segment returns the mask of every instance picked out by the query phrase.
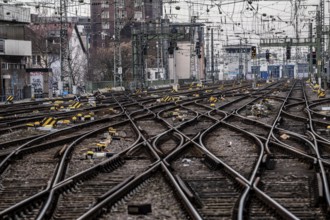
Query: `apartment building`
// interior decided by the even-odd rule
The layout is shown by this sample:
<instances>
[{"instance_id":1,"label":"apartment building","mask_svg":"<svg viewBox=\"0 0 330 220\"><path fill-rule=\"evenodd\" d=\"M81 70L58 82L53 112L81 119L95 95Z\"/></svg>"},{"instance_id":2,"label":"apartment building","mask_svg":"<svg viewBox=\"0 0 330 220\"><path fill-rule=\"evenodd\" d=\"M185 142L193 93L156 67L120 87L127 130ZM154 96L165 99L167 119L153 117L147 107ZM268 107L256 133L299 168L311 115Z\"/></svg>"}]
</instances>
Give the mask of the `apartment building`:
<instances>
[{"instance_id":1,"label":"apartment building","mask_svg":"<svg viewBox=\"0 0 330 220\"><path fill-rule=\"evenodd\" d=\"M29 90L29 78L26 74L25 70L27 58L32 55L32 46L31 41L26 39L25 26L30 23L30 8L16 7L16 6L0 4L0 75L0 100L5 100L7 96L12 95L17 99L24 98Z\"/></svg>"}]
</instances>

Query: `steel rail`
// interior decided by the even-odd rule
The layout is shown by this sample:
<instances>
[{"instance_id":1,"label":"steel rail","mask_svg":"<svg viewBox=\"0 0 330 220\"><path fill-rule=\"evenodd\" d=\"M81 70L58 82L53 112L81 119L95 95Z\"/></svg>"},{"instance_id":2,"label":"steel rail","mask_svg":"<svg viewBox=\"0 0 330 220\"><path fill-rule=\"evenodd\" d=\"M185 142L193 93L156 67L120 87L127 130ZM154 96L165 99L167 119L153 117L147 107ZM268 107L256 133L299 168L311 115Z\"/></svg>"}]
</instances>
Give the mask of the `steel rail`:
<instances>
[{"instance_id":1,"label":"steel rail","mask_svg":"<svg viewBox=\"0 0 330 220\"><path fill-rule=\"evenodd\" d=\"M324 191L325 193L325 197L327 205L326 211L329 216L330 210L330 194L329 189L328 178L324 169L323 163L321 155L319 151L318 142L316 137L321 137L318 135L316 135L316 133L314 130L313 126L313 122L310 109L309 106L310 106L308 100L305 90L304 86L303 88L303 92L305 100L307 112L309 120L309 127L311 131L307 131L308 135L310 135L314 144L315 150L317 157L317 159L321 173Z\"/></svg>"},{"instance_id":2,"label":"steel rail","mask_svg":"<svg viewBox=\"0 0 330 220\"><path fill-rule=\"evenodd\" d=\"M283 218L286 219L295 220L299 220L299 218L298 218L281 205L258 188L257 185L259 182L260 178L258 177L257 177L253 184L253 189L257 196L267 205L276 210L279 215Z\"/></svg>"},{"instance_id":3,"label":"steel rail","mask_svg":"<svg viewBox=\"0 0 330 220\"><path fill-rule=\"evenodd\" d=\"M120 117L122 115L120 114L110 117L106 118L104 118L92 121L77 125L68 128L64 128L54 132L40 136L27 142L24 144L16 148L16 150L12 151L0 164L0 175L5 170L10 163L11 160L16 156L17 156L17 151L30 146L33 144L35 144L40 141L44 140L47 138L65 133L73 129L77 129L79 128L88 126L94 124L105 122L112 119L116 117Z\"/></svg>"},{"instance_id":4,"label":"steel rail","mask_svg":"<svg viewBox=\"0 0 330 220\"><path fill-rule=\"evenodd\" d=\"M91 132L73 142L66 150L62 158L60 165L59 172L58 172L54 182L54 186L59 183L62 179L62 177L66 171L65 171L67 166L65 165L67 161L67 159L70 155L71 150L77 143L81 141L85 138L98 132L103 129L108 129L109 125L95 131ZM129 116L124 109L124 107L113 97L122 109L123 110L125 115L128 117L128 121L133 125L138 136L135 142L129 148L135 147L134 146L139 142L141 138L143 138L145 144L146 141L140 131L137 127L133 121ZM43 219L46 214L47 216L47 211L48 213L51 205L52 205L54 198L52 193L49 197L47 202L38 218L39 219ZM153 150L154 149L150 149L156 159L157 162L159 159L157 155ZM125 152L129 150L128 148Z\"/></svg>"},{"instance_id":5,"label":"steel rail","mask_svg":"<svg viewBox=\"0 0 330 220\"><path fill-rule=\"evenodd\" d=\"M55 169L54 174L46 189L28 198L17 204L12 206L0 213L0 216L4 215L4 216L8 215L12 215L9 213L14 213L21 209L22 209L37 200L40 201L45 199L42 198L47 195L48 199L40 213L39 216L42 215L41 216L45 215L47 211L49 206L53 200L53 195L55 195L50 192L59 184L61 184L60 179L63 183L64 182L68 180L63 180L59 177L63 176L63 174L65 167L64 163L68 163L68 158L70 153L67 152L73 147L79 141L95 133L108 128L110 126L108 125L101 128L99 128L93 131L90 131L82 136L79 137L67 147L61 159L61 162L57 165ZM128 120L126 120L126 121L114 123L111 126L123 124L128 122ZM102 165L102 163L99 164L94 166L94 168L98 166ZM136 142L132 144L132 146L138 143ZM129 150L127 149L122 152L123 153L127 151ZM85 171L88 172L88 170Z\"/></svg>"}]
</instances>

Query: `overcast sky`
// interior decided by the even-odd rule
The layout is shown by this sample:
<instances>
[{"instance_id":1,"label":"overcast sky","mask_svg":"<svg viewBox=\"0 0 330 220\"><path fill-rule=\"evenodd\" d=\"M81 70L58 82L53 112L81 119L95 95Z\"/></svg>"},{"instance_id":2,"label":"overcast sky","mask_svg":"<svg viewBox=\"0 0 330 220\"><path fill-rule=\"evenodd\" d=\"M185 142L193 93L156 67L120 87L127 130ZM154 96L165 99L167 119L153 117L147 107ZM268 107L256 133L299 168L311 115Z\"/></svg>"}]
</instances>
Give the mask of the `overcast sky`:
<instances>
[{"instance_id":1,"label":"overcast sky","mask_svg":"<svg viewBox=\"0 0 330 220\"><path fill-rule=\"evenodd\" d=\"M31 10L31 13L50 16L56 16L55 12L59 10L60 4L60 0L7 0L9 5L10 4L21 4L24 6L30 6ZM68 16L88 16L90 13L90 0L83 0L83 2L80 2L80 0L67 0L68 10ZM0 4L4 2L4 0L0 0ZM103 0L98 0L101 1Z\"/></svg>"},{"instance_id":2,"label":"overcast sky","mask_svg":"<svg viewBox=\"0 0 330 220\"><path fill-rule=\"evenodd\" d=\"M313 0L299 1L298 13L296 13L295 6L295 1L282 0L278 1L262 0L255 1L251 0L251 4L243 0L163 0L164 4L163 10L165 15L173 21L184 22L189 22L192 15L197 17L197 21L202 22L209 22L208 25L220 30L227 36L236 35L235 33L240 33L251 38L270 37L276 32L280 37L280 31L285 36L294 36L295 22L296 15L298 16L299 26L299 36L308 36L308 24L312 19L315 20L315 12L317 7L313 6L305 6L319 4L319 0ZM58 10L60 0L8 0L10 4L17 4L21 3L31 6L31 12L51 16L55 16L55 11ZM79 2L82 0L67 0L68 6L68 16L84 16L89 15L90 5L90 0L83 0L83 4ZM327 9L325 16L329 17ZM326 9L328 3L326 2Z\"/></svg>"},{"instance_id":3,"label":"overcast sky","mask_svg":"<svg viewBox=\"0 0 330 220\"><path fill-rule=\"evenodd\" d=\"M308 23L312 21L315 26L316 7L319 3L319 0L300 0L297 13L295 9L295 1L282 0L278 1L264 0L255 1L253 0L249 3L243 0L163 0L164 4L163 10L165 16L173 21L180 22L189 22L192 15L197 17L197 22L206 22L206 24L214 29L215 40L232 42L239 39L238 36L248 39L249 42L254 43L258 42L260 38L270 38L277 37L281 38L286 36L291 37L295 37L296 16L298 19L298 33L299 37L308 37ZM54 12L58 10L60 0L7 0L12 4L16 4L23 3L31 6L31 12L49 16L57 16ZM78 0L67 0L68 4L68 16L88 16L90 8L90 0L83 0L83 4ZM325 7L326 25L329 21L328 2L325 2Z\"/></svg>"},{"instance_id":4,"label":"overcast sky","mask_svg":"<svg viewBox=\"0 0 330 220\"><path fill-rule=\"evenodd\" d=\"M214 38L216 49L221 51L221 45L228 45L239 44L241 38L249 44L258 46L262 38L266 39L275 38L296 38L296 18L298 18L298 38L308 38L309 34L308 25L312 21L314 29L315 28L316 12L318 8L319 0L314 0L298 1L298 6L296 11L295 1L282 0L278 1L263 0L253 1L249 5L248 1L236 0L224 0L220 1L210 0L164 0L165 4L164 9L165 14L173 21L182 21L189 22L192 15L197 16L197 21L202 22L206 22L206 25L214 29ZM304 57L308 51L308 47L298 47L297 50L293 47L292 52L293 56L297 52L299 57ZM260 48L259 52L262 53L267 49L281 56L285 53L285 48ZM328 2L325 2L325 24L329 25L329 17ZM326 39L326 47L328 41Z\"/></svg>"},{"instance_id":5,"label":"overcast sky","mask_svg":"<svg viewBox=\"0 0 330 220\"><path fill-rule=\"evenodd\" d=\"M303 1L299 1L298 9L296 14L295 1L252 1L251 5L247 1L235 0L224 0L220 1L210 0L196 0L192 1L178 0L174 3L167 3L164 10L170 19L174 21L188 21L192 15L197 16L199 22L208 22L208 25L218 30L223 30L221 35L230 38L234 38L237 34L253 41L253 39L277 37L295 37L296 15L298 19L298 35L301 37L308 37L308 22L315 22L315 18L318 1L313 0ZM329 16L327 2L326 5L326 24L328 24Z\"/></svg>"}]
</instances>

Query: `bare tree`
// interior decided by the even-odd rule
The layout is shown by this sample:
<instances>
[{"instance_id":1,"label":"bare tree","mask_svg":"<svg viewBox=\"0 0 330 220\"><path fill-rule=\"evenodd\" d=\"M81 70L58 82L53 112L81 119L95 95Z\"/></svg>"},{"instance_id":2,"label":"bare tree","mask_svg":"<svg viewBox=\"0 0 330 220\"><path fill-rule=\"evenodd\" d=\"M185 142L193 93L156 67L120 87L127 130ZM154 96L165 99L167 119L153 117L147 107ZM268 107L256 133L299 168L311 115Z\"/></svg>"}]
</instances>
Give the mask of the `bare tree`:
<instances>
[{"instance_id":1,"label":"bare tree","mask_svg":"<svg viewBox=\"0 0 330 220\"><path fill-rule=\"evenodd\" d=\"M111 48L100 48L94 51L93 51L90 57L89 64L90 72L88 77L87 78L91 81L114 80L113 79L113 54L114 50Z\"/></svg>"},{"instance_id":2,"label":"bare tree","mask_svg":"<svg viewBox=\"0 0 330 220\"><path fill-rule=\"evenodd\" d=\"M100 48L93 52L89 61L89 67L91 70L89 75L87 78L92 81L113 81L114 61L114 50L113 46L108 48ZM124 75L123 76L123 80L129 80L133 77L131 75L132 70L131 65L132 67L132 59L131 42L124 42L121 44L122 56L122 66Z\"/></svg>"},{"instance_id":3,"label":"bare tree","mask_svg":"<svg viewBox=\"0 0 330 220\"><path fill-rule=\"evenodd\" d=\"M59 50L60 52L59 38L56 34L56 30L52 29L52 25L51 25L43 23L41 24L33 24L26 27L26 35L29 40L31 40L33 53L34 54L40 57L40 61L36 64L42 68L50 68L52 64L58 61L59 61Z\"/></svg>"}]
</instances>

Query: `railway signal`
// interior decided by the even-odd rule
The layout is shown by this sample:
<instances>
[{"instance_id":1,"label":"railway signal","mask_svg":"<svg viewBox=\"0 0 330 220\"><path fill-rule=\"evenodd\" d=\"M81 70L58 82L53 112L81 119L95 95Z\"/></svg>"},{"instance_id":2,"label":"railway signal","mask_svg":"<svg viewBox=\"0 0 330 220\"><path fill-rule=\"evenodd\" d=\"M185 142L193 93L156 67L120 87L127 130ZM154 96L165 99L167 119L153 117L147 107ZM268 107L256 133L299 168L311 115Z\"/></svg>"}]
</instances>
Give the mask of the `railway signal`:
<instances>
[{"instance_id":1,"label":"railway signal","mask_svg":"<svg viewBox=\"0 0 330 220\"><path fill-rule=\"evenodd\" d=\"M266 51L266 59L268 63L270 59L270 53L268 49Z\"/></svg>"},{"instance_id":2,"label":"railway signal","mask_svg":"<svg viewBox=\"0 0 330 220\"><path fill-rule=\"evenodd\" d=\"M251 49L251 58L254 59L256 58L256 46L252 46Z\"/></svg>"},{"instance_id":3,"label":"railway signal","mask_svg":"<svg viewBox=\"0 0 330 220\"><path fill-rule=\"evenodd\" d=\"M286 59L289 60L291 59L291 46L287 46L286 49Z\"/></svg>"}]
</instances>

